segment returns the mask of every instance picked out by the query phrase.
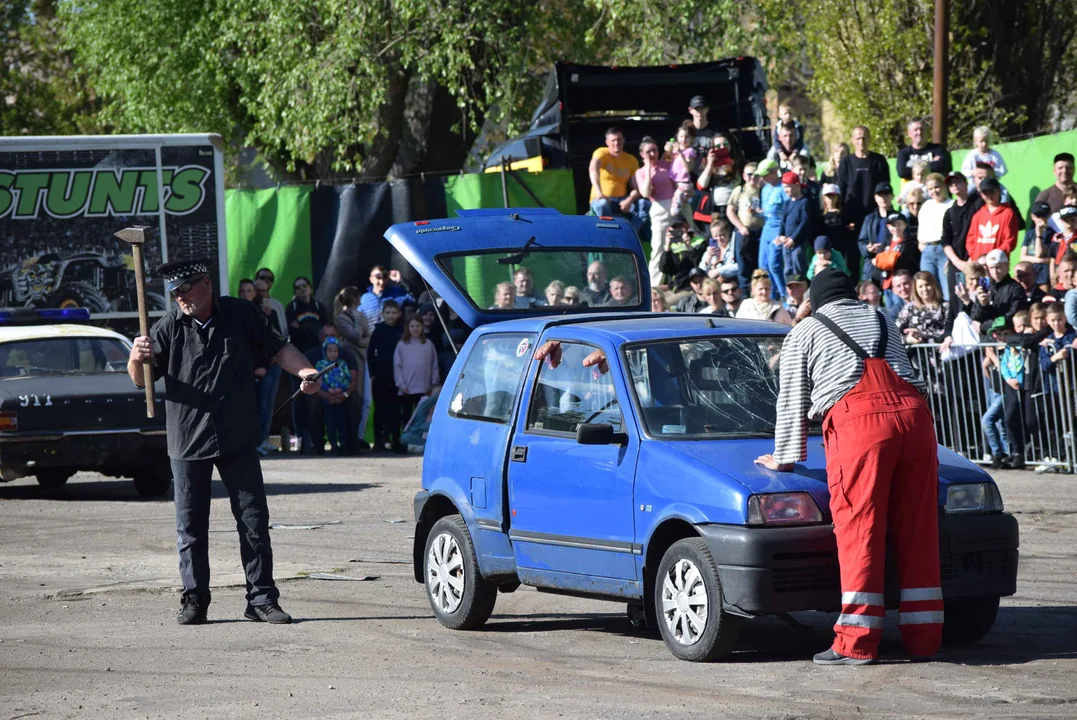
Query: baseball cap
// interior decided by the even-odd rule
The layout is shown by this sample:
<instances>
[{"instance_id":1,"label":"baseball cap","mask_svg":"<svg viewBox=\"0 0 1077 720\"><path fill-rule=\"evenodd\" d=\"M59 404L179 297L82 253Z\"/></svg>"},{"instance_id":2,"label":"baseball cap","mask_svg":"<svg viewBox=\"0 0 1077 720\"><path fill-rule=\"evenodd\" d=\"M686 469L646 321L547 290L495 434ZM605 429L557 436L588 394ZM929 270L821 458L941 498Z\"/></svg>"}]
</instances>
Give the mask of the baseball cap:
<instances>
[{"instance_id":1,"label":"baseball cap","mask_svg":"<svg viewBox=\"0 0 1077 720\"><path fill-rule=\"evenodd\" d=\"M823 195L827 195L832 194L841 195L841 191L840 187L836 184L832 183L827 183L822 186L821 193Z\"/></svg>"},{"instance_id":2,"label":"baseball cap","mask_svg":"<svg viewBox=\"0 0 1077 720\"><path fill-rule=\"evenodd\" d=\"M967 178L963 173L957 172L951 172L945 176L945 181L947 185L951 185L958 181L963 181L967 183Z\"/></svg>"},{"instance_id":3,"label":"baseball cap","mask_svg":"<svg viewBox=\"0 0 1077 720\"><path fill-rule=\"evenodd\" d=\"M820 235L815 238L814 243L814 250L818 252L832 249L831 239L825 235Z\"/></svg>"},{"instance_id":4,"label":"baseball cap","mask_svg":"<svg viewBox=\"0 0 1077 720\"><path fill-rule=\"evenodd\" d=\"M1059 212L1059 217L1062 219L1072 219L1077 217L1077 206L1063 206Z\"/></svg>"},{"instance_id":5,"label":"baseball cap","mask_svg":"<svg viewBox=\"0 0 1077 720\"><path fill-rule=\"evenodd\" d=\"M991 267L1009 263L1009 259L1006 253L1000 249L995 249L986 254L985 261L986 266Z\"/></svg>"},{"instance_id":6,"label":"baseball cap","mask_svg":"<svg viewBox=\"0 0 1077 720\"><path fill-rule=\"evenodd\" d=\"M790 184L788 185L800 184L801 180L799 175L792 171L787 171L781 176L781 180L782 184Z\"/></svg>"},{"instance_id":7,"label":"baseball cap","mask_svg":"<svg viewBox=\"0 0 1077 720\"><path fill-rule=\"evenodd\" d=\"M885 194L893 194L893 189L889 182L880 182L875 186L874 190L874 194L878 195Z\"/></svg>"},{"instance_id":8,"label":"baseball cap","mask_svg":"<svg viewBox=\"0 0 1077 720\"><path fill-rule=\"evenodd\" d=\"M1032 206L1030 211L1031 215L1041 217L1049 217L1051 214L1051 210L1049 204L1045 202L1035 202Z\"/></svg>"},{"instance_id":9,"label":"baseball cap","mask_svg":"<svg viewBox=\"0 0 1077 720\"><path fill-rule=\"evenodd\" d=\"M889 225L895 224L897 221L907 222L905 216L899 213L892 213L887 216L886 220L886 224Z\"/></svg>"},{"instance_id":10,"label":"baseball cap","mask_svg":"<svg viewBox=\"0 0 1077 720\"><path fill-rule=\"evenodd\" d=\"M776 161L769 159L765 159L759 163L754 174L761 177L766 175L776 170L780 167Z\"/></svg>"},{"instance_id":11,"label":"baseball cap","mask_svg":"<svg viewBox=\"0 0 1077 720\"><path fill-rule=\"evenodd\" d=\"M988 329L989 332L993 332L1003 330L1012 330L1012 324L1010 319L1004 316L1002 316L995 319L991 324Z\"/></svg>"},{"instance_id":12,"label":"baseball cap","mask_svg":"<svg viewBox=\"0 0 1077 720\"><path fill-rule=\"evenodd\" d=\"M693 267L688 274L688 278L691 279L697 277L705 277L706 273L702 269L698 267Z\"/></svg>"},{"instance_id":13,"label":"baseball cap","mask_svg":"<svg viewBox=\"0 0 1077 720\"><path fill-rule=\"evenodd\" d=\"M989 177L980 182L978 188L980 192L1001 191L1001 185L997 179Z\"/></svg>"},{"instance_id":14,"label":"baseball cap","mask_svg":"<svg viewBox=\"0 0 1077 720\"><path fill-rule=\"evenodd\" d=\"M704 95L696 95L691 98L689 105L690 108L697 109L704 107L709 107L707 100Z\"/></svg>"},{"instance_id":15,"label":"baseball cap","mask_svg":"<svg viewBox=\"0 0 1077 720\"><path fill-rule=\"evenodd\" d=\"M787 286L794 283L807 284L807 282L802 274L798 273L787 273L784 279Z\"/></svg>"}]
</instances>

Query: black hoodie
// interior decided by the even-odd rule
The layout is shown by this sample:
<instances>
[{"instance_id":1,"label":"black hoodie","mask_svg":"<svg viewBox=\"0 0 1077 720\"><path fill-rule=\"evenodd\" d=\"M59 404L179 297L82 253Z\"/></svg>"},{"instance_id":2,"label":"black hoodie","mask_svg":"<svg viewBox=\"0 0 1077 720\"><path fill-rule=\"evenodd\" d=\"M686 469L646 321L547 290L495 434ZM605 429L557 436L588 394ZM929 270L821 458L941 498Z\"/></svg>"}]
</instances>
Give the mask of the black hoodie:
<instances>
[{"instance_id":1,"label":"black hoodie","mask_svg":"<svg viewBox=\"0 0 1077 720\"><path fill-rule=\"evenodd\" d=\"M393 382L393 366L395 349L403 334L404 322L402 318L396 324L391 326L384 321L376 324L371 336L367 351L367 359L369 371L372 379L379 378L387 378L389 382Z\"/></svg>"}]
</instances>

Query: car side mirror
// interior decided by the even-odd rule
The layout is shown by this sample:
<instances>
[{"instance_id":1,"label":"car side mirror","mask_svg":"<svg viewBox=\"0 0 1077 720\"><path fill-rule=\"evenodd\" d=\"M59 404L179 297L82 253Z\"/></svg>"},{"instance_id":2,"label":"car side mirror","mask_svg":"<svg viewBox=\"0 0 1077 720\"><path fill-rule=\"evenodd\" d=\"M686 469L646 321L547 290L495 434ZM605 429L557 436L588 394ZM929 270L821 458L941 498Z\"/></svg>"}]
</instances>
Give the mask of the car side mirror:
<instances>
[{"instance_id":1,"label":"car side mirror","mask_svg":"<svg viewBox=\"0 0 1077 720\"><path fill-rule=\"evenodd\" d=\"M624 433L615 433L612 425L608 423L586 423L578 426L576 436L577 443L584 445L607 445L614 444L622 446L627 444L628 436Z\"/></svg>"}]
</instances>

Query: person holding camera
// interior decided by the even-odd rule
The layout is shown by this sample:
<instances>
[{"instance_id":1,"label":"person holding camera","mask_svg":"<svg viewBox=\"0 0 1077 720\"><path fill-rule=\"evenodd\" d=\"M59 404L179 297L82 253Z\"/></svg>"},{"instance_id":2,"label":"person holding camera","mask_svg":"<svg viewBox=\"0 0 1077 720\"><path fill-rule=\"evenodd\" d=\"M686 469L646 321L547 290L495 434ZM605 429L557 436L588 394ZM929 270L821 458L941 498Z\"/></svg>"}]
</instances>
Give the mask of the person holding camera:
<instances>
[{"instance_id":1,"label":"person holding camera","mask_svg":"<svg viewBox=\"0 0 1077 720\"><path fill-rule=\"evenodd\" d=\"M675 217L674 221L667 230L661 261L660 270L670 278L668 289L674 294L673 303L680 299L679 294L691 291L689 280L694 269L699 269L701 261L708 247L708 242L702 237L694 235L689 224L682 217Z\"/></svg>"},{"instance_id":2,"label":"person holding camera","mask_svg":"<svg viewBox=\"0 0 1077 720\"><path fill-rule=\"evenodd\" d=\"M1023 287L1009 275L1009 259L1007 254L998 248L989 252L985 258L988 277L980 279L975 291L976 302L972 305L970 316L972 320L980 323L983 330L996 318L1003 317L1012 322L1013 315L1029 306Z\"/></svg>"}]
</instances>

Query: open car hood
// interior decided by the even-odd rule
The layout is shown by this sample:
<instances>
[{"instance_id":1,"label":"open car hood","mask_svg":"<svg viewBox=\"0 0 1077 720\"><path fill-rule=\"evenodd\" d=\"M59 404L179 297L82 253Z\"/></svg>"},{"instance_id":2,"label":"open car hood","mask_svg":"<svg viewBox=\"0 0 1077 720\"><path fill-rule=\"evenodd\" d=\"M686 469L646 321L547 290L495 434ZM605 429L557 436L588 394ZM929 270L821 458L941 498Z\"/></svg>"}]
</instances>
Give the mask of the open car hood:
<instances>
[{"instance_id":1,"label":"open car hood","mask_svg":"<svg viewBox=\"0 0 1077 720\"><path fill-rule=\"evenodd\" d=\"M635 312L650 310L650 291L647 264L638 238L627 219L561 215L556 209L504 209L460 210L458 218L402 223L391 226L384 235L469 327L516 318L542 315L616 311ZM530 299L513 297L511 309L495 308L499 283L512 283L515 273L522 267L531 271L533 282ZM593 294L588 290L587 267L597 262L607 275L607 284L629 289L624 304L615 304L607 291ZM546 289L554 281L577 288L588 306L546 305Z\"/></svg>"}]
</instances>

